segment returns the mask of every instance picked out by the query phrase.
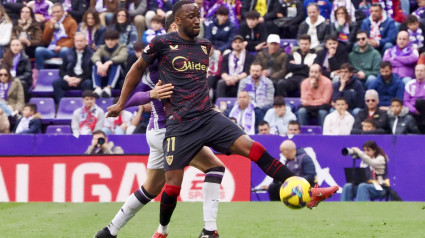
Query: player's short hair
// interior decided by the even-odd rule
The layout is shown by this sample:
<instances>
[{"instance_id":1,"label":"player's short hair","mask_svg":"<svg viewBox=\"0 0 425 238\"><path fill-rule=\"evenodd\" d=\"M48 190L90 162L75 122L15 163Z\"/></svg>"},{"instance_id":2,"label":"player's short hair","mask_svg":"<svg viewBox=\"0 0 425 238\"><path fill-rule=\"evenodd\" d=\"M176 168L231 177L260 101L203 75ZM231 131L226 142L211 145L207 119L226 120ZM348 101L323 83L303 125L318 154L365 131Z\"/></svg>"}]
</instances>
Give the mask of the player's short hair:
<instances>
[{"instance_id":1,"label":"player's short hair","mask_svg":"<svg viewBox=\"0 0 425 238\"><path fill-rule=\"evenodd\" d=\"M336 35L332 34L328 34L327 36L326 34L325 41L325 42L329 41L327 40L338 41L338 39Z\"/></svg>"},{"instance_id":2,"label":"player's short hair","mask_svg":"<svg viewBox=\"0 0 425 238\"><path fill-rule=\"evenodd\" d=\"M268 122L263 120L264 121L260 121L258 124L258 127L261 126L265 125L270 126Z\"/></svg>"},{"instance_id":3,"label":"player's short hair","mask_svg":"<svg viewBox=\"0 0 425 238\"><path fill-rule=\"evenodd\" d=\"M274 98L273 105L274 106L286 106L286 103L283 96L277 96Z\"/></svg>"},{"instance_id":4,"label":"player's short hair","mask_svg":"<svg viewBox=\"0 0 425 238\"><path fill-rule=\"evenodd\" d=\"M403 101L399 98L392 98L390 102L391 102L391 105L393 102L397 102L401 104L399 105L403 105Z\"/></svg>"},{"instance_id":5,"label":"player's short hair","mask_svg":"<svg viewBox=\"0 0 425 238\"><path fill-rule=\"evenodd\" d=\"M83 99L87 97L96 98L97 98L97 95L90 90L85 90L84 92L83 90L82 97Z\"/></svg>"},{"instance_id":6,"label":"player's short hair","mask_svg":"<svg viewBox=\"0 0 425 238\"><path fill-rule=\"evenodd\" d=\"M172 9L172 15L177 16L177 14L182 7L183 5L190 4L194 4L194 2L193 1L185 0L180 0L182 1L177 1L174 5Z\"/></svg>"},{"instance_id":7,"label":"player's short hair","mask_svg":"<svg viewBox=\"0 0 425 238\"><path fill-rule=\"evenodd\" d=\"M229 14L229 9L223 5L222 5L217 9L216 14L217 15L228 16Z\"/></svg>"},{"instance_id":8,"label":"player's short hair","mask_svg":"<svg viewBox=\"0 0 425 238\"><path fill-rule=\"evenodd\" d=\"M93 137L94 135L101 134L105 137L106 137L106 133L101 130L97 130L92 133Z\"/></svg>"},{"instance_id":9,"label":"player's short hair","mask_svg":"<svg viewBox=\"0 0 425 238\"><path fill-rule=\"evenodd\" d=\"M363 30L359 30L358 32L357 30L356 36L360 34L366 34L367 38L369 38L369 33L368 32Z\"/></svg>"},{"instance_id":10,"label":"player's short hair","mask_svg":"<svg viewBox=\"0 0 425 238\"><path fill-rule=\"evenodd\" d=\"M140 41L141 42L136 42L134 45L134 49L136 52L140 52L141 51L145 48L145 44L144 43Z\"/></svg>"},{"instance_id":11,"label":"player's short hair","mask_svg":"<svg viewBox=\"0 0 425 238\"><path fill-rule=\"evenodd\" d=\"M393 68L392 63L388 61L384 61L380 63L380 68L382 69L388 67L391 69Z\"/></svg>"},{"instance_id":12,"label":"player's short hair","mask_svg":"<svg viewBox=\"0 0 425 238\"><path fill-rule=\"evenodd\" d=\"M311 42L311 36L307 34L303 34L300 36L300 40L309 40L307 41Z\"/></svg>"},{"instance_id":13,"label":"player's short hair","mask_svg":"<svg viewBox=\"0 0 425 238\"><path fill-rule=\"evenodd\" d=\"M119 39L119 32L116 30L112 29L108 29L108 31L107 29L104 35L104 39L107 40L112 40Z\"/></svg>"},{"instance_id":14,"label":"player's short hair","mask_svg":"<svg viewBox=\"0 0 425 238\"><path fill-rule=\"evenodd\" d=\"M32 112L37 113L37 105L33 103L28 103L23 107L28 107Z\"/></svg>"},{"instance_id":15,"label":"player's short hair","mask_svg":"<svg viewBox=\"0 0 425 238\"><path fill-rule=\"evenodd\" d=\"M251 11L246 14L246 19L258 19L262 16L255 10Z\"/></svg>"},{"instance_id":16,"label":"player's short hair","mask_svg":"<svg viewBox=\"0 0 425 238\"><path fill-rule=\"evenodd\" d=\"M157 15L156 14L153 18L152 16L151 22L156 22L161 24L164 25L164 20L161 16Z\"/></svg>"},{"instance_id":17,"label":"player's short hair","mask_svg":"<svg viewBox=\"0 0 425 238\"><path fill-rule=\"evenodd\" d=\"M175 19L174 14L170 14L168 15L167 15L165 19L165 23L164 27L166 32L168 32L169 28L170 28L172 23L173 23Z\"/></svg>"},{"instance_id":18,"label":"player's short hair","mask_svg":"<svg viewBox=\"0 0 425 238\"><path fill-rule=\"evenodd\" d=\"M411 14L406 18L406 25L408 25L414 23L419 22L418 18L415 16Z\"/></svg>"},{"instance_id":19,"label":"player's short hair","mask_svg":"<svg viewBox=\"0 0 425 238\"><path fill-rule=\"evenodd\" d=\"M349 63L343 63L340 67L340 69L348 69L348 70L351 74L354 70L354 67Z\"/></svg>"}]
</instances>

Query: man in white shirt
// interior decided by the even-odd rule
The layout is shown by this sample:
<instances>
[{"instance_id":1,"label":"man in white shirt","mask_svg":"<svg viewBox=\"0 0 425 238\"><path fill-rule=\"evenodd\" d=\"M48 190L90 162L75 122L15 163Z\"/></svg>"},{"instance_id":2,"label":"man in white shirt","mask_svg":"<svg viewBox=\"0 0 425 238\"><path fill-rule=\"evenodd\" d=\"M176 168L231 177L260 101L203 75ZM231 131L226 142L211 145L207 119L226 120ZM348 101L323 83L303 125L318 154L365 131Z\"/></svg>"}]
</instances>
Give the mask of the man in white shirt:
<instances>
[{"instance_id":1,"label":"man in white shirt","mask_svg":"<svg viewBox=\"0 0 425 238\"><path fill-rule=\"evenodd\" d=\"M348 105L345 98L340 97L335 100L335 110L326 116L324 123L323 130L323 135L350 135L355 119L347 110L348 109Z\"/></svg>"}]
</instances>

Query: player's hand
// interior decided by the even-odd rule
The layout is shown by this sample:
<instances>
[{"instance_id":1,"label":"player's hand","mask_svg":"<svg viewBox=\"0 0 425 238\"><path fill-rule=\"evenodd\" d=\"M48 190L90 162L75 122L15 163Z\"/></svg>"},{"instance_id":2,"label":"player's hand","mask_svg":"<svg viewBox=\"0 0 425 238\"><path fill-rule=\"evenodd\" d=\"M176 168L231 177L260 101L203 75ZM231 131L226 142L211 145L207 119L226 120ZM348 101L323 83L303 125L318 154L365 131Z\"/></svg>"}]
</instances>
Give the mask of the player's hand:
<instances>
[{"instance_id":1,"label":"player's hand","mask_svg":"<svg viewBox=\"0 0 425 238\"><path fill-rule=\"evenodd\" d=\"M121 111L124 109L122 105L116 104L113 105L107 108L107 113L106 118L111 117L115 117L119 116Z\"/></svg>"},{"instance_id":2,"label":"player's hand","mask_svg":"<svg viewBox=\"0 0 425 238\"><path fill-rule=\"evenodd\" d=\"M157 84L155 86L150 92L150 98L159 99L163 99L170 98L172 93L173 93L174 86L172 84L168 84L162 85L162 81L160 79Z\"/></svg>"}]
</instances>

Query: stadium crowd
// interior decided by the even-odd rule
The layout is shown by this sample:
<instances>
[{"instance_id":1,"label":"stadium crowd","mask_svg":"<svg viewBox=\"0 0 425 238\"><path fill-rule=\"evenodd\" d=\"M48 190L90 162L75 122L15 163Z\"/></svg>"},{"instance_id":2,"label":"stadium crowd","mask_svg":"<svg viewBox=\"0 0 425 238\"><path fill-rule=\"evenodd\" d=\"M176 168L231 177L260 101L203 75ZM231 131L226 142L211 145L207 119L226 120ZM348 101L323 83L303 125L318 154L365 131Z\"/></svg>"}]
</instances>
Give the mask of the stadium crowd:
<instances>
[{"instance_id":1,"label":"stadium crowd","mask_svg":"<svg viewBox=\"0 0 425 238\"><path fill-rule=\"evenodd\" d=\"M407 0L333 0L195 0L201 12L201 37L207 38L213 45L207 77L211 98L219 110L231 118L249 134L287 134L295 120L303 128L319 128L319 133L326 135L371 134L425 134L425 0L417 0L417 4ZM0 12L0 133L42 133L55 124L61 125L75 135L86 134L101 130L107 134L121 134L144 133L151 108L147 105L123 111L118 118L105 118L105 110L119 94L126 73L155 35L165 34L164 21L176 0L37 0L33 1L1 0ZM59 118L59 113L72 109L68 118ZM54 114L49 119L44 116L49 112ZM49 90L37 90L45 85Z\"/></svg>"}]
</instances>

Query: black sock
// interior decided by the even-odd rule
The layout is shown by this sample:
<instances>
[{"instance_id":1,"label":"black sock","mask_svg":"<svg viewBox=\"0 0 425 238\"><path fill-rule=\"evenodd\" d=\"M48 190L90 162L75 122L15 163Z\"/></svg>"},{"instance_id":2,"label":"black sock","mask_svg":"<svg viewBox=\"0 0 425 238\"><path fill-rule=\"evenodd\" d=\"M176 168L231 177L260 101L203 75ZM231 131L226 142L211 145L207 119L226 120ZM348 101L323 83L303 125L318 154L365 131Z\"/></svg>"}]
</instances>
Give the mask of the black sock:
<instances>
[{"instance_id":1,"label":"black sock","mask_svg":"<svg viewBox=\"0 0 425 238\"><path fill-rule=\"evenodd\" d=\"M266 151L264 151L264 152L261 156L257 162L257 165L269 176L279 181L283 182L288 178L294 176L294 174L284 165L278 160L274 158Z\"/></svg>"},{"instance_id":2,"label":"black sock","mask_svg":"<svg viewBox=\"0 0 425 238\"><path fill-rule=\"evenodd\" d=\"M167 226L169 223L172 215L177 203L177 196L173 197L168 195L165 191L163 191L161 199L160 210L160 224L163 226Z\"/></svg>"}]
</instances>

